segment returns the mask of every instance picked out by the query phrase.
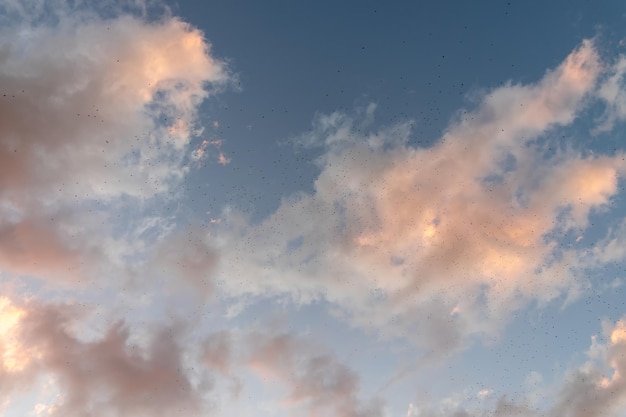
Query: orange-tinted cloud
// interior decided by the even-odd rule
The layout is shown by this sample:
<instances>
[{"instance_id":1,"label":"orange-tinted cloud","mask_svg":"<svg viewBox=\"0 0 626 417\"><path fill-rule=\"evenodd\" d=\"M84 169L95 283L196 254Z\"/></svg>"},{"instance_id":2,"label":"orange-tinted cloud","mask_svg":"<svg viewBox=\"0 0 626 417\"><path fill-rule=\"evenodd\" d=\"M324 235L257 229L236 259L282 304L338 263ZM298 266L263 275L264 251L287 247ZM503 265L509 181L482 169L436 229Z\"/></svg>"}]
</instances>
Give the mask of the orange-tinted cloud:
<instances>
[{"instance_id":1,"label":"orange-tinted cloud","mask_svg":"<svg viewBox=\"0 0 626 417\"><path fill-rule=\"evenodd\" d=\"M17 305L9 298L1 298L0 303L0 356L2 360L0 370L0 401L4 403L19 395L41 387L45 377L51 377L59 396L46 406L50 416L167 416L183 411L187 416L203 415L211 409L204 396L212 389L212 385L200 384L193 379L184 361L188 351L184 348L185 328L180 325L156 326L141 344L137 344L137 337L131 338L131 327L123 322L113 323L101 336L87 340L75 331L86 310L75 305L44 304L35 300ZM206 379L214 368L206 364L198 372Z\"/></svg>"},{"instance_id":2,"label":"orange-tinted cloud","mask_svg":"<svg viewBox=\"0 0 626 417\"><path fill-rule=\"evenodd\" d=\"M297 139L306 146L323 145L327 151L317 160L321 170L311 194L302 193L284 200L276 212L260 224L251 227L232 215L223 222L233 224L233 237L223 237L221 269L227 293L288 294L303 302L322 297L334 304L356 325L377 328L382 334L409 338L426 349L442 352L461 347L469 333L493 333L505 323L509 314L534 299L545 303L575 288L574 277L558 254L559 236L569 230L585 230L591 210L605 207L619 190L618 182L626 172L623 155L596 156L557 146L550 136L557 128L571 124L593 96L603 68L592 41L585 41L556 68L546 73L542 79L530 85L508 84L488 92L474 110L461 112L434 145L424 148L410 146L411 122L365 133L359 121L340 113L317 117L311 132Z\"/></svg>"},{"instance_id":3,"label":"orange-tinted cloud","mask_svg":"<svg viewBox=\"0 0 626 417\"><path fill-rule=\"evenodd\" d=\"M203 130L197 119L197 108L203 100L229 82L230 74L224 63L212 57L209 44L201 31L169 15L157 21L127 14L100 16L83 8L59 2L54 16L41 17L38 7L4 5L19 18L4 22L0 35L5 40L0 57L0 126L0 272L66 281L90 280L97 275L92 263L98 260L111 266L119 260L107 257L119 246L130 247L136 242L119 242L107 223L124 211L124 219L134 226L127 210L116 205L121 201L147 201L174 191L189 169L184 164L191 140Z\"/></svg>"},{"instance_id":4,"label":"orange-tinted cloud","mask_svg":"<svg viewBox=\"0 0 626 417\"><path fill-rule=\"evenodd\" d=\"M383 415L382 401L366 401L360 398L358 375L320 344L290 333L278 333L265 326L243 329L212 332L193 327L191 322L176 321L172 323L144 322L139 326L121 320L109 322L96 332L89 324L94 311L87 305L46 303L36 299L19 302L14 298L2 297L0 301L0 404L9 405L22 395L40 393L36 409L51 416L137 417L168 416L181 412L191 416L226 415L230 409L216 407L225 393L235 401L243 388L242 371L251 369L269 389L278 386L286 395L276 399L271 408L309 416L325 415L374 417Z\"/></svg>"}]
</instances>

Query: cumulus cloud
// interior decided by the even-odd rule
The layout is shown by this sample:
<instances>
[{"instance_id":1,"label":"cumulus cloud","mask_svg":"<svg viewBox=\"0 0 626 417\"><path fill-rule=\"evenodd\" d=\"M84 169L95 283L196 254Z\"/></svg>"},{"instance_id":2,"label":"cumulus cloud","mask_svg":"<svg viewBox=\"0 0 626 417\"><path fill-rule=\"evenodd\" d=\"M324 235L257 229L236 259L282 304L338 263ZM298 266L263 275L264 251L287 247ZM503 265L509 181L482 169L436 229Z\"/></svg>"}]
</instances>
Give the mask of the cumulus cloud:
<instances>
[{"instance_id":1,"label":"cumulus cloud","mask_svg":"<svg viewBox=\"0 0 626 417\"><path fill-rule=\"evenodd\" d=\"M178 324L160 326L148 332L149 337L132 338L131 328L123 322L114 323L99 337L87 340L76 332L87 309L76 305L46 304L32 300L19 306L5 296L0 303L0 312L3 324L0 336L0 350L2 354L0 396L5 403L12 396L40 387L44 377L49 377L59 394L46 407L50 416L168 416L183 409L187 415L198 415L209 408L204 396L212 387L194 382L188 372L183 345L185 338L185 327Z\"/></svg>"},{"instance_id":2,"label":"cumulus cloud","mask_svg":"<svg viewBox=\"0 0 626 417\"><path fill-rule=\"evenodd\" d=\"M189 141L191 130L195 128L196 107L209 94L204 85L209 82L223 83L228 78L223 65L209 56L209 48L201 32L174 18L162 22L150 23L132 17L125 16L114 19L82 22L69 18L52 27L46 26L31 28L27 34L7 36L3 47L2 72L3 97L2 104L3 146L2 151L2 188L5 198L19 192L38 194L60 187L64 197L76 192L83 198L108 198L123 194L146 197L166 189L170 180L183 174L178 163L183 154L179 152Z\"/></svg>"},{"instance_id":3,"label":"cumulus cloud","mask_svg":"<svg viewBox=\"0 0 626 417\"><path fill-rule=\"evenodd\" d=\"M359 376L321 344L290 333L277 333L265 326L213 332L192 327L189 322L173 321L168 324L151 321L138 326L126 321L107 322L98 332L91 322L94 310L87 305L46 303L36 299L19 302L14 298L2 297L0 301L0 406L9 406L22 395L39 393L39 408L52 416L169 416L183 411L187 415L221 415L229 410L219 408L220 396L226 392L236 401L244 386L242 375L251 369L267 387L281 386L288 394L273 405L274 410L285 410L296 415L321 416L371 417L383 415L383 403L379 400L365 402L359 396Z\"/></svg>"},{"instance_id":4,"label":"cumulus cloud","mask_svg":"<svg viewBox=\"0 0 626 417\"><path fill-rule=\"evenodd\" d=\"M410 145L412 121L368 132L358 120L338 112L317 117L311 132L297 139L300 144L322 146L325 151L317 161L321 171L311 194L301 193L285 199L275 213L259 224L251 225L243 218L231 213L222 224L220 277L228 293L288 294L301 303L324 297L354 324L378 329L384 335L411 339L428 352L446 352L462 347L469 335L495 332L505 323L510 313L532 301L547 302L576 289L577 278L560 246L560 238L569 231L585 231L591 212L608 207L626 170L623 154L597 155L584 153L557 141L559 129L568 127L597 97L596 87L605 70L592 41L585 41L556 68L547 72L539 81L526 85L509 83L488 92L474 109L460 112L432 147L420 148Z\"/></svg>"},{"instance_id":5,"label":"cumulus cloud","mask_svg":"<svg viewBox=\"0 0 626 417\"><path fill-rule=\"evenodd\" d=\"M197 112L200 103L229 82L231 76L225 64L212 56L210 45L201 31L166 13L159 21L121 11L122 7L102 6L107 12L95 12L84 5L70 6L62 1L50 9L40 2L4 2L2 7L4 23L0 33L0 167L0 262L0 269L18 275L48 276L45 270L32 265L55 257L52 270L77 269L77 259L88 264L93 250L103 259L111 248L97 247L97 243L114 240L109 226L84 230L92 211L101 213L105 223L125 209L117 206L129 201L144 204L151 199L173 192L187 172L191 140L202 131ZM60 217L72 219L70 228L60 226Z\"/></svg>"}]
</instances>

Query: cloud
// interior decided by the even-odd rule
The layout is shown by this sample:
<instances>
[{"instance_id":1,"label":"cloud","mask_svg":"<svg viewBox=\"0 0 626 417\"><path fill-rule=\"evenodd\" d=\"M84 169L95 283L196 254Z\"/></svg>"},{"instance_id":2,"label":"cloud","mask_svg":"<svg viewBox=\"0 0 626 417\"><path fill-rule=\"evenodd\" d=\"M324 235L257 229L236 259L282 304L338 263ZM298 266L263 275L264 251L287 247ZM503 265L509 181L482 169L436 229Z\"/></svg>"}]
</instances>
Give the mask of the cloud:
<instances>
[{"instance_id":1,"label":"cloud","mask_svg":"<svg viewBox=\"0 0 626 417\"><path fill-rule=\"evenodd\" d=\"M6 90L1 102L3 122L3 195L31 192L40 193L60 187L63 196L77 192L82 198L108 198L124 194L146 197L167 189L169 180L180 177L183 173L178 165L182 149L189 141L199 103L209 95L205 87L207 82L222 83L228 80L224 65L209 56L209 48L201 32L174 18L155 23L145 22L129 16L123 16L116 19L84 22L68 19L53 27L33 27L26 36L7 36L14 41L5 43L0 75Z\"/></svg>"},{"instance_id":2,"label":"cloud","mask_svg":"<svg viewBox=\"0 0 626 417\"><path fill-rule=\"evenodd\" d=\"M599 124L595 129L595 133L599 133L609 131L613 128L616 123L626 119L626 93L624 90L624 76L626 73L626 57L620 55L616 62L611 67L606 78L598 87L598 96L604 103L606 107L604 114L600 119Z\"/></svg>"},{"instance_id":3,"label":"cloud","mask_svg":"<svg viewBox=\"0 0 626 417\"><path fill-rule=\"evenodd\" d=\"M594 266L604 264L608 264L612 262L618 262L626 257L626 219L610 231L605 238L604 238L593 247L588 253L588 257L583 258L587 265Z\"/></svg>"},{"instance_id":4,"label":"cloud","mask_svg":"<svg viewBox=\"0 0 626 417\"><path fill-rule=\"evenodd\" d=\"M20 320L24 317L25 311L17 306L13 305L8 298L2 297L0 300L0 411L6 406L10 397L29 385L33 375L27 368L31 359L32 351L23 347L15 337Z\"/></svg>"},{"instance_id":5,"label":"cloud","mask_svg":"<svg viewBox=\"0 0 626 417\"><path fill-rule=\"evenodd\" d=\"M478 398L483 399L487 397L493 393L493 390L487 389L483 389L478 392L477 395Z\"/></svg>"},{"instance_id":6,"label":"cloud","mask_svg":"<svg viewBox=\"0 0 626 417\"><path fill-rule=\"evenodd\" d=\"M147 205L155 199L169 196L187 173L191 140L202 131L197 112L201 102L227 85L232 77L225 63L211 56L211 47L201 31L167 13L158 21L123 11L123 4L102 4L103 11L85 4L72 7L62 1L49 10L40 2L4 2L3 8L0 50L0 162L0 270L14 274L53 278L78 269L77 263L88 265L95 257L103 258L115 248L99 247L99 242L114 242L116 237L106 225L122 213L128 214L128 204ZM62 227L59 218L71 219L72 227ZM100 215L101 227L94 227L95 212ZM51 260L49 274L46 266L36 266ZM83 278L95 271L83 270ZM126 215L124 221L133 223Z\"/></svg>"},{"instance_id":7,"label":"cloud","mask_svg":"<svg viewBox=\"0 0 626 417\"><path fill-rule=\"evenodd\" d=\"M16 297L1 297L0 302L0 405L10 406L25 394L37 398L38 408L53 416L167 416L180 412L190 415L221 415L229 410L224 404L235 406L244 386L246 370L252 370L267 387L281 386L288 394L272 403L272 410L286 410L297 415L318 416L374 417L383 415L383 404L379 398L365 403L359 396L359 376L322 345L293 333L279 333L265 326L215 331L199 328L189 321L171 320L167 323L151 320L134 323L128 320L114 320L108 316L95 327L93 322L98 311L89 305L49 303L33 298L19 302Z\"/></svg>"},{"instance_id":8,"label":"cloud","mask_svg":"<svg viewBox=\"0 0 626 417\"><path fill-rule=\"evenodd\" d=\"M83 267L86 262L92 265L98 265L97 252L88 247L79 244L64 233L62 223L70 219L57 218L56 223L51 220L34 217L17 222L0 224L0 262L3 272L22 274L33 276L49 276L60 282L78 282L86 271Z\"/></svg>"},{"instance_id":9,"label":"cloud","mask_svg":"<svg viewBox=\"0 0 626 417\"><path fill-rule=\"evenodd\" d=\"M0 307L4 325L0 337L2 357L2 382L8 377L9 385L2 383L0 393L3 400L20 390L27 393L29 389L40 387L43 376L50 376L59 394L48 406L50 416L149 416L167 416L184 409L188 415L197 415L209 409L203 396L211 387L195 383L186 369L184 344L185 328L179 324L154 327L140 345L132 336L130 327L123 322L118 322L107 328L103 335L89 340L79 335L76 329L82 324L79 318L89 311L75 305L46 304L32 300L22 305L16 305L11 299L3 298Z\"/></svg>"},{"instance_id":10,"label":"cloud","mask_svg":"<svg viewBox=\"0 0 626 417\"><path fill-rule=\"evenodd\" d=\"M558 143L559 131L568 127L596 98L596 86L604 70L592 41L584 41L555 69L548 71L538 82L526 85L508 83L487 93L473 110L461 111L431 148L410 146L412 121L376 130L362 128L367 125L341 112L316 117L312 131L296 139L301 146L321 146L325 151L317 161L320 170L313 193L300 193L285 199L273 214L257 225L234 213L224 216L219 242L222 256L218 275L227 294L289 295L299 303L325 298L337 313L359 327L374 328L385 336L411 339L432 362L438 356L463 347L470 335L492 334L503 326L510 314L533 300L544 303L577 290L577 273L568 269L569 254L561 250L560 239L569 231L585 231L591 212L607 208L619 189L618 184L626 168L621 152L611 156L588 154Z\"/></svg>"},{"instance_id":11,"label":"cloud","mask_svg":"<svg viewBox=\"0 0 626 417\"><path fill-rule=\"evenodd\" d=\"M206 150L210 143L206 140L203 140L200 144L192 153L192 159L197 161L201 161L205 159L207 156L207 150Z\"/></svg>"},{"instance_id":12,"label":"cloud","mask_svg":"<svg viewBox=\"0 0 626 417\"><path fill-rule=\"evenodd\" d=\"M208 158L209 154L207 149L210 145L214 147L218 150L217 162L222 165L226 165L230 163L231 159L226 157L224 153L220 150L223 142L222 140L215 140L209 141L204 139L191 154L191 158L198 163Z\"/></svg>"},{"instance_id":13,"label":"cloud","mask_svg":"<svg viewBox=\"0 0 626 417\"><path fill-rule=\"evenodd\" d=\"M324 416L347 417L368 417L383 416L382 402L378 401L363 404L358 397L358 378L356 374L330 354L312 343L289 334L253 333L247 336L250 355L248 361L249 367L271 384L278 383L286 387L289 392L282 402L283 406L293 407L293 415L303 415L311 417Z\"/></svg>"},{"instance_id":14,"label":"cloud","mask_svg":"<svg viewBox=\"0 0 626 417\"><path fill-rule=\"evenodd\" d=\"M147 249L147 259L134 266L134 282L140 285L146 281L153 281L158 277L163 277L173 290L180 288L180 283L186 283L193 294L199 295L205 299L214 293L213 272L218 261L218 254L211 244L208 229L199 225L191 225L181 230L175 230L160 236L158 242Z\"/></svg>"},{"instance_id":15,"label":"cloud","mask_svg":"<svg viewBox=\"0 0 626 417\"><path fill-rule=\"evenodd\" d=\"M226 331L222 331L209 336L204 340L203 347L202 360L212 368L217 369L224 375L230 375L233 360L234 350L232 336L230 332Z\"/></svg>"},{"instance_id":16,"label":"cloud","mask_svg":"<svg viewBox=\"0 0 626 417\"><path fill-rule=\"evenodd\" d=\"M219 155L218 156L218 163L222 165L226 165L230 163L231 162L231 158L226 157L225 154L220 151Z\"/></svg>"},{"instance_id":17,"label":"cloud","mask_svg":"<svg viewBox=\"0 0 626 417\"><path fill-rule=\"evenodd\" d=\"M562 416L575 417L620 417L626 405L626 383L624 379L626 368L626 316L614 323L603 322L603 334L604 342L600 342L597 336L593 336L591 346L587 353L588 361L579 367L569 370L562 381L558 382L552 390L552 402L541 407L514 400L500 393L491 406L483 404L477 406L461 401L452 402L444 401L434 406L411 404L406 417L487 417L502 417L514 415L524 417L558 417ZM496 396L492 393L490 397Z\"/></svg>"}]
</instances>

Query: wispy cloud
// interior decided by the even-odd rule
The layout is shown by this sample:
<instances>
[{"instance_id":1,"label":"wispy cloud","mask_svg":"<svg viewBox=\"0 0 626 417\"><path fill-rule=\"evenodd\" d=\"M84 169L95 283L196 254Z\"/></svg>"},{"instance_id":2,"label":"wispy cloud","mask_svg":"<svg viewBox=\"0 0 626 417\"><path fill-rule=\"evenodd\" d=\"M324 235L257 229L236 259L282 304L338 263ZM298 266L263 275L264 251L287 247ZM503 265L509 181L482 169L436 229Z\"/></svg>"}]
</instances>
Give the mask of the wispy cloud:
<instances>
[{"instance_id":1,"label":"wispy cloud","mask_svg":"<svg viewBox=\"0 0 626 417\"><path fill-rule=\"evenodd\" d=\"M226 157L221 148L223 141L221 140L212 140L210 141L205 139L192 151L191 156L192 160L199 162L203 161L209 157L209 153L208 149L210 146L214 147L217 151L217 162L222 165L226 165L230 163L231 159Z\"/></svg>"},{"instance_id":2,"label":"wispy cloud","mask_svg":"<svg viewBox=\"0 0 626 417\"><path fill-rule=\"evenodd\" d=\"M512 415L526 417L555 417L559 416L614 417L621 416L626 405L626 384L623 377L626 370L626 362L623 358L626 352L626 344L625 317L615 323L603 322L602 343L598 336L592 336L591 346L587 353L587 361L580 366L569 369L561 381L557 381L554 387L546 388L545 396L552 399L548 404L541 406L530 404L526 401L516 400L505 393L491 393L489 397L494 397L491 404L469 404L469 399L457 401L442 401L436 405L419 404L414 403L409 406L407 417L445 417L454 416L477 417L489 416L500 417ZM536 373L532 378L537 379Z\"/></svg>"}]
</instances>

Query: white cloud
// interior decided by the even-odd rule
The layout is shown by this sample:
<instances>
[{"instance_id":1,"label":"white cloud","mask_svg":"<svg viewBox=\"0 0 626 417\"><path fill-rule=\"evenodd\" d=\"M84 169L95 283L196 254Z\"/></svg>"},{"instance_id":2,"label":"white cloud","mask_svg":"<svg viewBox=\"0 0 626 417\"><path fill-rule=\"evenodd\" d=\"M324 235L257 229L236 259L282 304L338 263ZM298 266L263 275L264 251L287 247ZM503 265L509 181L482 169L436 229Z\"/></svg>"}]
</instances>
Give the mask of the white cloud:
<instances>
[{"instance_id":1,"label":"white cloud","mask_svg":"<svg viewBox=\"0 0 626 417\"><path fill-rule=\"evenodd\" d=\"M353 325L377 329L383 336L408 338L423 349L422 365L464 345L470 336L496 332L513 312L533 301L546 302L576 289L577 275L567 267L594 268L626 257L623 225L607 234L594 250L560 250L559 237L570 230L582 236L594 211L608 208L626 171L624 155L587 155L568 147L546 152L552 132L571 124L593 97L606 101L608 110L599 129L608 129L625 117L621 82L626 65L622 57L605 72L592 42L584 41L561 65L530 85L507 84L488 93L474 110L459 114L432 148L410 146L411 122L371 131L376 106L365 107L359 119L339 112L317 117L312 132L297 139L302 145L323 147L314 192L287 197L275 213L257 225L230 211L210 220L212 233L195 225L180 231L165 217L135 219L126 209L137 203L139 212L175 193L189 169L185 162L205 160L212 145L219 164L230 163L219 142L205 140L193 151L191 143L201 132L197 111L200 103L232 79L224 63L213 57L203 33L168 14L157 22L129 15L103 18L96 14L60 12L54 19L39 21L43 2L5 2L3 6L25 19L0 30L0 125L0 272L76 282L93 279L115 267L142 283L173 275L190 285L194 293L207 296L218 290L236 300L228 314L237 314L244 296L287 294L301 303L323 298ZM97 339L85 341L70 328L83 311L74 306L28 303L18 306L0 298L0 402L34 385L39 374L53 375L61 397L50 404L38 404L36 411L54 416L169 415L185 407L190 416L210 411L206 396L213 392L215 379L227 381L236 398L243 389L238 373L243 362L256 372L272 378L288 391L283 403L289 410L308 415L381 416L383 405L359 399L359 377L330 353L290 334L218 332L203 339L194 360L192 350L184 348L185 328L161 326L140 346L132 345L136 335L127 323L116 323ZM606 326L608 343L593 342L589 363L572 373L550 411L555 415L608 415L624 405L624 322ZM491 415L539 415L530 406L499 398ZM410 409L408 415L473 415L452 397L442 412ZM496 396L487 388L471 395L489 403ZM187 368L188 359L200 367L196 374ZM128 218L113 222L120 213Z\"/></svg>"},{"instance_id":2,"label":"white cloud","mask_svg":"<svg viewBox=\"0 0 626 417\"><path fill-rule=\"evenodd\" d=\"M122 246L131 247L145 242L121 242L112 231L111 222L118 223L121 213L129 228L138 227L129 216L129 206L144 207L155 198L167 198L188 172L186 161L191 157L190 142L201 131L197 111L200 103L228 83L231 76L225 64L212 56L209 44L201 31L167 14L157 21L121 12L124 8L146 11L147 3L101 4L102 14L90 10L88 3L70 7L63 1L50 8L42 2L30 1L25 3L3 2L6 20L0 30L0 126L0 214L0 270L16 275L27 275L66 281L86 280L105 264L115 264L119 259L108 258Z\"/></svg>"},{"instance_id":3,"label":"white cloud","mask_svg":"<svg viewBox=\"0 0 626 417\"><path fill-rule=\"evenodd\" d=\"M493 390L489 389L481 389L477 394L477 398L482 399L483 399L489 396L493 393Z\"/></svg>"},{"instance_id":4,"label":"white cloud","mask_svg":"<svg viewBox=\"0 0 626 417\"><path fill-rule=\"evenodd\" d=\"M626 72L626 57L620 55L615 63L610 69L606 78L598 87L598 97L604 101L606 108L605 112L600 120L595 132L598 133L608 131L612 129L616 123L626 118L626 93L624 90L624 76Z\"/></svg>"},{"instance_id":5,"label":"white cloud","mask_svg":"<svg viewBox=\"0 0 626 417\"><path fill-rule=\"evenodd\" d=\"M527 85L507 84L488 93L474 110L461 113L431 148L417 148L409 145L411 121L375 131L363 130L359 121L339 112L316 118L312 131L296 140L301 144L326 148L318 163L321 171L312 194L300 193L284 200L276 212L256 226L233 214L226 215L217 239L221 254L218 278L227 294L290 295L301 303L324 297L355 325L376 328L384 335L411 339L425 350L427 360L463 346L469 335L495 332L506 322L509 315L533 299L543 303L577 289L576 275L568 269L568 259L559 248L559 237L568 230L583 231L593 210L606 208L618 190L618 182L626 170L623 155L605 156L587 155L568 147L549 152L547 147L556 145L550 135L571 124L592 100L603 67L591 41L584 41L563 63L535 83Z\"/></svg>"}]
</instances>

